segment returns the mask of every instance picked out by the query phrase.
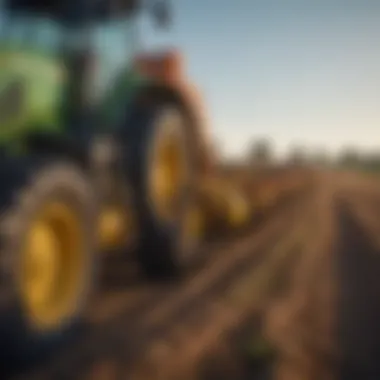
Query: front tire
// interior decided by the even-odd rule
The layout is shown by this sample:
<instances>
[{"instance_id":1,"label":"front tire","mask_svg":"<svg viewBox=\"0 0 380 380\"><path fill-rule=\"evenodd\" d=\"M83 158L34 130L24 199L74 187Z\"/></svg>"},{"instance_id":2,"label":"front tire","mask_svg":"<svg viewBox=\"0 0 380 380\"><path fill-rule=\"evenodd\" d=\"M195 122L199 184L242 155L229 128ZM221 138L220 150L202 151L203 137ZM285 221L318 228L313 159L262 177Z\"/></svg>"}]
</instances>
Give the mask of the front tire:
<instances>
[{"instance_id":1,"label":"front tire","mask_svg":"<svg viewBox=\"0 0 380 380\"><path fill-rule=\"evenodd\" d=\"M83 172L71 163L42 160L35 161L29 158L2 162L0 169L0 200L2 212L0 222L2 291L4 295L0 308L2 344L7 344L7 353L11 358L27 362L32 362L42 358L72 336L80 325L89 298L94 286L95 277L97 244L96 239L97 203L90 183Z\"/></svg>"}]
</instances>

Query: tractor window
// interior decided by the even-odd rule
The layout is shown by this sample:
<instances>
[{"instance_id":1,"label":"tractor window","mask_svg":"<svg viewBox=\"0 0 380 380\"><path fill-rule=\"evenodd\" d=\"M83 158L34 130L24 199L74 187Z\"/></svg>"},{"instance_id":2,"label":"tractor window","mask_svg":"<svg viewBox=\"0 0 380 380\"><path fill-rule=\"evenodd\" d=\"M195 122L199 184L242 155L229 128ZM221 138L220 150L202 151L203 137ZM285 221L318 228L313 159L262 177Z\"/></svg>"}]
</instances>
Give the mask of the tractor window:
<instances>
[{"instance_id":1,"label":"tractor window","mask_svg":"<svg viewBox=\"0 0 380 380\"><path fill-rule=\"evenodd\" d=\"M130 19L110 22L100 24L95 26L94 35L94 49L97 59L97 64L99 72L99 86L105 91L111 84L113 80L117 75L119 73L130 64L135 52L135 27L134 20Z\"/></svg>"},{"instance_id":2,"label":"tractor window","mask_svg":"<svg viewBox=\"0 0 380 380\"><path fill-rule=\"evenodd\" d=\"M48 53L54 53L58 52L61 45L62 32L58 24L46 18L34 16L25 16L19 15L11 17L5 13L2 13L0 19L0 43L5 44L11 47L29 48Z\"/></svg>"}]
</instances>

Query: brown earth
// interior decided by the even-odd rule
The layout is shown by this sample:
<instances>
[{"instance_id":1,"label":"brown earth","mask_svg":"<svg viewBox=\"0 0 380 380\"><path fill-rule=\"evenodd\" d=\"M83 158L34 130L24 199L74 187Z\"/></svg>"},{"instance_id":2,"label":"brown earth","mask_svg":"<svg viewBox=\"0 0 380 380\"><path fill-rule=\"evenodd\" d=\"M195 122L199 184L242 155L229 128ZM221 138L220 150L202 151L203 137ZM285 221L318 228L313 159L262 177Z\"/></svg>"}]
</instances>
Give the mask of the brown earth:
<instances>
[{"instance_id":1,"label":"brown earth","mask_svg":"<svg viewBox=\"0 0 380 380\"><path fill-rule=\"evenodd\" d=\"M117 262L110 266L97 298L88 310L87 326L78 339L46 362L25 372L4 373L1 379L60 379L64 380L163 379L167 380L224 379L269 379L267 368L271 366L273 379L380 379L380 365L377 365L380 349L380 281L380 182L348 173L318 173L315 187L306 194L300 194L279 206L249 233L238 239L210 244L201 251L192 276L179 284L148 284L141 280L131 261ZM247 348L260 339L269 346L271 355L260 355Z\"/></svg>"}]
</instances>

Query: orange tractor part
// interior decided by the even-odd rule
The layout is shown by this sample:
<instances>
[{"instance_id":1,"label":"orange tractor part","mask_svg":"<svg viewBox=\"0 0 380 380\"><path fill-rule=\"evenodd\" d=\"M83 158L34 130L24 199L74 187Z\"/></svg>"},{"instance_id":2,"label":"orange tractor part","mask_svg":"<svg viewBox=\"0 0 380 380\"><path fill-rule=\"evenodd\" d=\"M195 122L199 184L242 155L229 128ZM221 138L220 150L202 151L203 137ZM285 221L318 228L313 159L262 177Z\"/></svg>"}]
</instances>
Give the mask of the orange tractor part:
<instances>
[{"instance_id":1,"label":"orange tractor part","mask_svg":"<svg viewBox=\"0 0 380 380\"><path fill-rule=\"evenodd\" d=\"M191 120L191 129L190 134L195 141L195 146L197 146L197 167L201 173L207 173L213 170L214 164L216 160L215 154L211 148L209 132L209 123L205 105L200 93L194 84L190 82L186 74L184 55L177 50L172 50L138 55L135 61L135 65L140 72L155 78L160 82L177 91L181 96L183 104L186 104L188 114Z\"/></svg>"}]
</instances>

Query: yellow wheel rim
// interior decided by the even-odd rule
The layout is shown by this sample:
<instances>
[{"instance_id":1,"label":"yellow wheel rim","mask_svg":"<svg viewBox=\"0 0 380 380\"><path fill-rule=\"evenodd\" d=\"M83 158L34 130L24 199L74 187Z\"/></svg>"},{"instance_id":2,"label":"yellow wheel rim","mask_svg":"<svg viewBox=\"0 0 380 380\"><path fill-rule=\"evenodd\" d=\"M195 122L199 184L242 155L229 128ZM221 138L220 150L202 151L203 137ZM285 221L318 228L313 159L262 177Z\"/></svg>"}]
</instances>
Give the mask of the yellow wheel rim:
<instances>
[{"instance_id":1,"label":"yellow wheel rim","mask_svg":"<svg viewBox=\"0 0 380 380\"><path fill-rule=\"evenodd\" d=\"M203 237L204 231L204 216L201 209L198 205L194 205L193 207L189 208L185 216L185 238L191 241L197 242Z\"/></svg>"},{"instance_id":2,"label":"yellow wheel rim","mask_svg":"<svg viewBox=\"0 0 380 380\"><path fill-rule=\"evenodd\" d=\"M131 208L129 209L123 204L108 206L100 213L99 228L99 233L101 248L104 250L121 248L130 242L134 235L135 231L135 224L133 218L133 213Z\"/></svg>"},{"instance_id":3,"label":"yellow wheel rim","mask_svg":"<svg viewBox=\"0 0 380 380\"><path fill-rule=\"evenodd\" d=\"M231 192L230 207L230 222L233 226L238 227L242 226L243 225L248 221L249 215L249 207L248 203L240 194L232 193Z\"/></svg>"},{"instance_id":4,"label":"yellow wheel rim","mask_svg":"<svg viewBox=\"0 0 380 380\"><path fill-rule=\"evenodd\" d=\"M181 131L182 125L178 125L179 119L178 118L167 119L167 123L163 125L156 140L152 159L153 161L150 177L150 184L153 201L158 214L165 219L169 219L173 217L178 210L176 201L181 191L185 180L186 172L186 162L184 149L184 145L182 140Z\"/></svg>"},{"instance_id":5,"label":"yellow wheel rim","mask_svg":"<svg viewBox=\"0 0 380 380\"><path fill-rule=\"evenodd\" d=\"M80 220L75 211L63 203L53 202L46 205L30 225L21 258L21 293L30 320L36 327L46 329L53 328L59 324L74 311L82 288L81 286L85 269L84 251L85 247L84 234Z\"/></svg>"}]
</instances>

